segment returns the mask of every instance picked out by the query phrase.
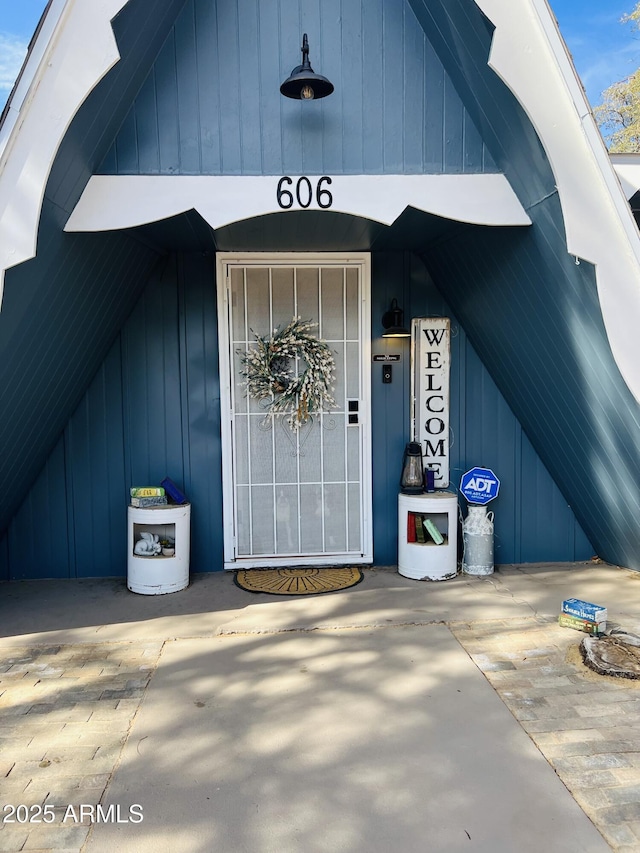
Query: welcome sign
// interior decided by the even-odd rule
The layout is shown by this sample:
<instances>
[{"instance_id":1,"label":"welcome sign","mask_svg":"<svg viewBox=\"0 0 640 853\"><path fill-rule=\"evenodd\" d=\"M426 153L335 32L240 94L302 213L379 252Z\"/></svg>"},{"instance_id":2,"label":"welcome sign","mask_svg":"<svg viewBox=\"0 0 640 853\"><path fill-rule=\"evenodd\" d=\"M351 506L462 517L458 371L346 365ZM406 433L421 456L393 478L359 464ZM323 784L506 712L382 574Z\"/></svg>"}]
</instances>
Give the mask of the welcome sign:
<instances>
[{"instance_id":1,"label":"welcome sign","mask_svg":"<svg viewBox=\"0 0 640 853\"><path fill-rule=\"evenodd\" d=\"M412 416L414 439L421 444L425 468L433 470L436 489L449 486L449 468L450 446L449 414L450 394L449 390L450 368L450 318L433 318L413 318L412 323Z\"/></svg>"}]
</instances>

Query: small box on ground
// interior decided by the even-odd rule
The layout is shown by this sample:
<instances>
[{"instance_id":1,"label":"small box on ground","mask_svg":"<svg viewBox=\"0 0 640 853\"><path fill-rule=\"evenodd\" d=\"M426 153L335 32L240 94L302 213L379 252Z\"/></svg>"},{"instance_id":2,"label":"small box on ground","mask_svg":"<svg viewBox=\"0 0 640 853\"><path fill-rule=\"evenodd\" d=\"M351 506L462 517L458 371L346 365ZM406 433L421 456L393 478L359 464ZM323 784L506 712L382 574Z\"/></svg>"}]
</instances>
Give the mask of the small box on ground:
<instances>
[{"instance_id":1,"label":"small box on ground","mask_svg":"<svg viewBox=\"0 0 640 853\"><path fill-rule=\"evenodd\" d=\"M558 622L561 627L569 628L593 635L597 635L604 632L606 625L606 621L597 622L573 616L567 613L561 613L558 618Z\"/></svg>"},{"instance_id":2,"label":"small box on ground","mask_svg":"<svg viewBox=\"0 0 640 853\"><path fill-rule=\"evenodd\" d=\"M597 623L606 622L607 618L607 608L575 598L571 598L563 601L562 606L562 612L576 617L582 619Z\"/></svg>"}]
</instances>

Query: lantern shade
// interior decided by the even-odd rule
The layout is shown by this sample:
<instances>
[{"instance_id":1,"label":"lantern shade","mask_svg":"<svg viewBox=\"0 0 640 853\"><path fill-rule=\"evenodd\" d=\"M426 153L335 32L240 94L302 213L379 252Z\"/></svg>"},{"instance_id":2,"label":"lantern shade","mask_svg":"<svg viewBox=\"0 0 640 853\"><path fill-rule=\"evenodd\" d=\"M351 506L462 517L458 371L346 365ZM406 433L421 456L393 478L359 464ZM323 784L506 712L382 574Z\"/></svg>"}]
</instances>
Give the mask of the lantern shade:
<instances>
[{"instance_id":1,"label":"lantern shade","mask_svg":"<svg viewBox=\"0 0 640 853\"><path fill-rule=\"evenodd\" d=\"M422 461L422 456L421 445L416 442L411 442L406 445L403 457L402 470L400 481L400 491L405 494L421 494L424 490L424 471Z\"/></svg>"},{"instance_id":2,"label":"lantern shade","mask_svg":"<svg viewBox=\"0 0 640 853\"><path fill-rule=\"evenodd\" d=\"M382 318L382 325L385 330L382 334L382 338L406 338L411 336L409 330L404 327L404 312L398 305L397 300L394 298L391 303L389 310L385 312Z\"/></svg>"},{"instance_id":3,"label":"lantern shade","mask_svg":"<svg viewBox=\"0 0 640 853\"><path fill-rule=\"evenodd\" d=\"M333 84L325 77L314 72L310 64L308 56L309 52L308 38L306 32L303 36L302 52L303 62L292 70L291 74L282 84L280 88L281 94L289 98L303 100L321 99L329 95L335 90Z\"/></svg>"},{"instance_id":4,"label":"lantern shade","mask_svg":"<svg viewBox=\"0 0 640 853\"><path fill-rule=\"evenodd\" d=\"M334 87L328 79L312 72L310 74L299 66L302 70L294 69L290 77L285 80L280 88L281 93L286 97L303 100L318 99L328 96L334 91Z\"/></svg>"}]
</instances>

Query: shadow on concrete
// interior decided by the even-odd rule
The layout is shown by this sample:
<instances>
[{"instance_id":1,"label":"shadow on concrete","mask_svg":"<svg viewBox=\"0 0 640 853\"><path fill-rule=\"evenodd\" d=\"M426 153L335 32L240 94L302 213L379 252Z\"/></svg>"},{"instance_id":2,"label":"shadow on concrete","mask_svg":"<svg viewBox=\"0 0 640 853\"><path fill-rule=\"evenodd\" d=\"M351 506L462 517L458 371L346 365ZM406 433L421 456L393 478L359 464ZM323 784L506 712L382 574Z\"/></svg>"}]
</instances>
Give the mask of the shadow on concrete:
<instances>
[{"instance_id":1,"label":"shadow on concrete","mask_svg":"<svg viewBox=\"0 0 640 853\"><path fill-rule=\"evenodd\" d=\"M118 804L125 813L133 803L142 805L145 821L136 825L94 825L87 850L93 852L134 849L139 853L170 847L177 853L204 853L212 850L259 853L432 851L608 850L598 833L444 625L234 636L167 643L105 802Z\"/></svg>"},{"instance_id":2,"label":"shadow on concrete","mask_svg":"<svg viewBox=\"0 0 640 853\"><path fill-rule=\"evenodd\" d=\"M557 618L564 597L578 597L608 606L609 618L632 629L640 609L640 574L609 565L574 564L501 567L495 574L485 577L460 576L444 582L423 582L402 578L394 567L365 568L363 582L346 590L315 596L280 596L250 593L235 586L232 573L193 574L190 587L179 592L162 595L140 595L129 592L124 578L9 582L0 584L0 641L4 643L129 641L261 631L306 630L314 628L466 621L539 617L543 619Z\"/></svg>"}]
</instances>

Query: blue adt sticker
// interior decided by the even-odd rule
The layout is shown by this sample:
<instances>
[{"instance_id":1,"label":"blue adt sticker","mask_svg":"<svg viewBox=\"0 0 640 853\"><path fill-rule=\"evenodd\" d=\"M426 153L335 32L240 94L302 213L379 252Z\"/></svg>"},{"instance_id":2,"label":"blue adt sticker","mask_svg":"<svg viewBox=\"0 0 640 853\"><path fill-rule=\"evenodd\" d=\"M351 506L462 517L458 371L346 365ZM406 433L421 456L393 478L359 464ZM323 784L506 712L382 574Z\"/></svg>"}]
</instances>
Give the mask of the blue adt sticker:
<instances>
[{"instance_id":1,"label":"blue adt sticker","mask_svg":"<svg viewBox=\"0 0 640 853\"><path fill-rule=\"evenodd\" d=\"M460 484L460 491L469 503L476 504L485 504L496 498L499 492L500 482L494 473L489 469L475 467L462 476Z\"/></svg>"}]
</instances>

